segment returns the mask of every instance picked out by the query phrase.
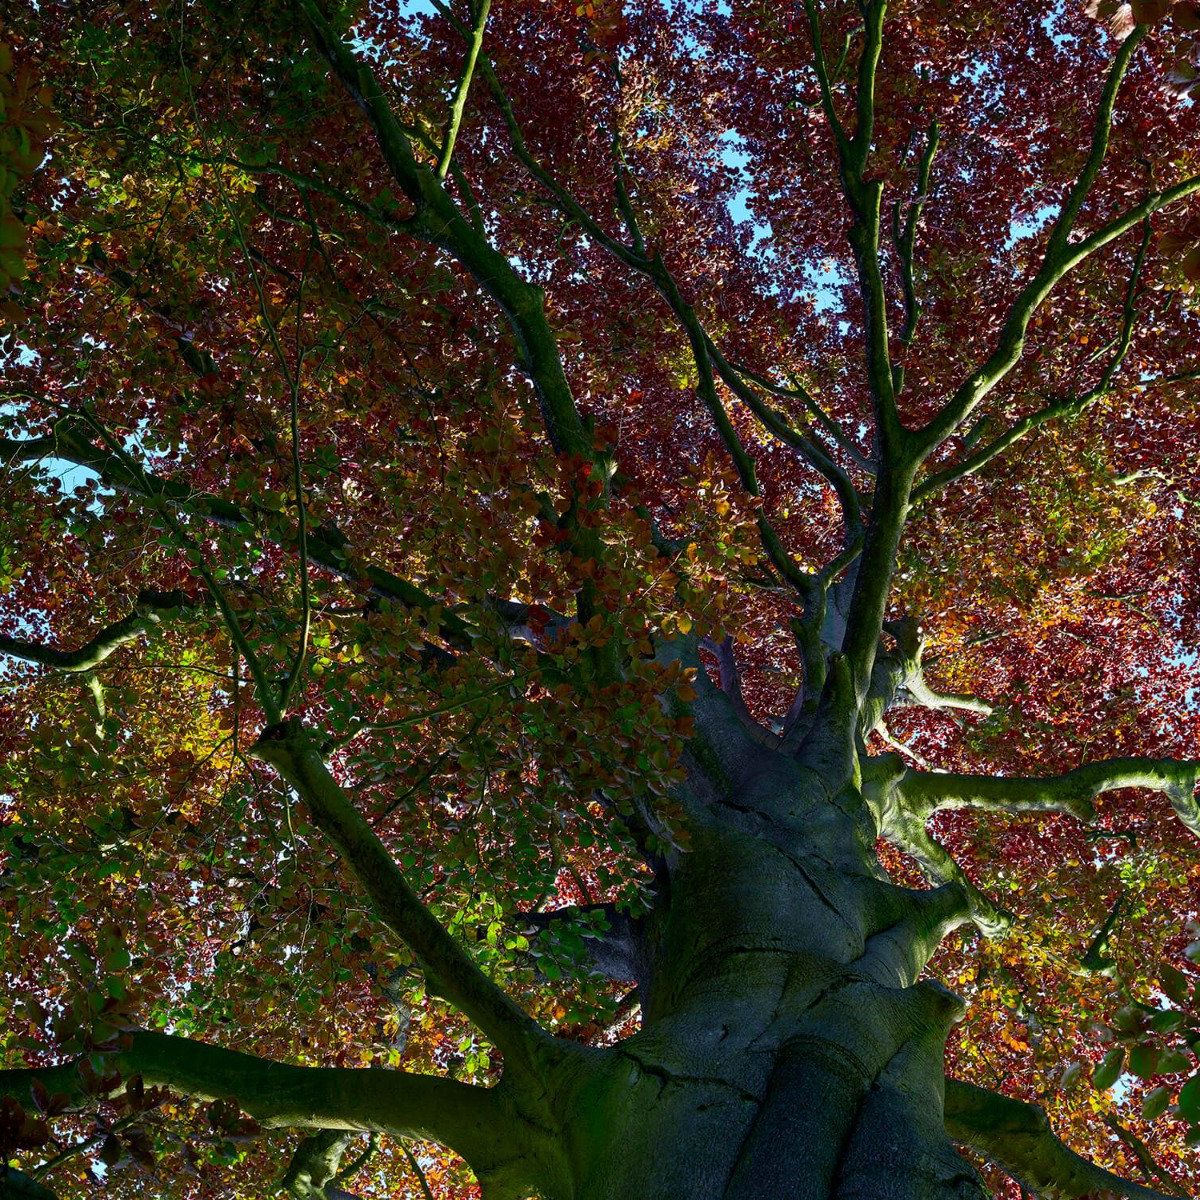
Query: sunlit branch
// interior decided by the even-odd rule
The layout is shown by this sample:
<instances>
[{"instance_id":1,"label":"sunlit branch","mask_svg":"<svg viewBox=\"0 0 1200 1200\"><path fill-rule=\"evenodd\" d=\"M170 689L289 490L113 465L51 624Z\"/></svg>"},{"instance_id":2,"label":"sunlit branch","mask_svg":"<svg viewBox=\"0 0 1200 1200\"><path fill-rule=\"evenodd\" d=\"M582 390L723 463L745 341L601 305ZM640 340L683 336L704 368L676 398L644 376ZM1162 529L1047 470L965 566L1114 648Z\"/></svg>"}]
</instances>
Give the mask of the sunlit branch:
<instances>
[{"instance_id":1,"label":"sunlit branch","mask_svg":"<svg viewBox=\"0 0 1200 1200\"><path fill-rule=\"evenodd\" d=\"M939 810L965 807L1008 812L1063 812L1087 823L1094 819L1094 799L1105 792L1123 788L1141 788L1166 793L1180 819L1192 832L1200 836L1200 810L1193 792L1200 777L1200 762L1149 758L1120 758L1085 765L1059 776L1038 778L907 771L899 784L904 805L921 818Z\"/></svg>"},{"instance_id":2,"label":"sunlit branch","mask_svg":"<svg viewBox=\"0 0 1200 1200\"><path fill-rule=\"evenodd\" d=\"M1109 361L1095 385L1080 395L1054 402L1018 421L1002 434L960 462L927 477L913 490L913 502L917 503L950 483L977 472L1031 431L1054 420L1074 416L1111 392L1113 381L1128 354L1136 324L1136 305L1138 286L1148 251L1152 231L1148 216L1143 221L1143 236L1135 257L1125 294L1121 330Z\"/></svg>"},{"instance_id":3,"label":"sunlit branch","mask_svg":"<svg viewBox=\"0 0 1200 1200\"><path fill-rule=\"evenodd\" d=\"M291 719L268 728L253 748L253 756L275 767L309 808L314 824L330 841L360 881L380 919L413 951L427 972L431 989L444 997L478 1025L517 1069L528 1065L532 1047L548 1037L479 967L436 919L408 883L395 860L326 767L313 736L298 720Z\"/></svg>"},{"instance_id":4,"label":"sunlit branch","mask_svg":"<svg viewBox=\"0 0 1200 1200\"><path fill-rule=\"evenodd\" d=\"M92 696L99 720L103 721L108 714L103 684L94 671L119 647L149 633L162 623L200 607L180 591L163 592L144 590L139 593L134 613L104 628L85 644L75 650L63 651L30 640L0 635L0 653L36 663L53 671L83 675L85 684Z\"/></svg>"},{"instance_id":5,"label":"sunlit branch","mask_svg":"<svg viewBox=\"0 0 1200 1200\"><path fill-rule=\"evenodd\" d=\"M145 590L139 593L133 612L128 616L103 628L84 644L73 650L58 649L26 639L0 635L0 653L36 663L53 671L68 673L87 673L99 666L118 648L158 628L163 623L199 607L182 592Z\"/></svg>"},{"instance_id":6,"label":"sunlit branch","mask_svg":"<svg viewBox=\"0 0 1200 1200\"><path fill-rule=\"evenodd\" d=\"M1200 177L1156 194L1086 238L1073 242L1069 241L1079 214L1096 180L1108 146L1117 95L1133 55L1147 33L1147 26L1139 26L1122 44L1113 61L1103 89L1093 131L1092 147L1082 172L1070 190L1050 233L1041 266L1013 303L1002 330L998 345L989 358L965 380L941 412L917 433L920 456L926 456L956 430L984 398L1019 362L1024 352L1026 330L1035 312L1061 279L1088 256L1167 203L1200 187Z\"/></svg>"},{"instance_id":7,"label":"sunlit branch","mask_svg":"<svg viewBox=\"0 0 1200 1200\"><path fill-rule=\"evenodd\" d=\"M880 829L881 835L911 855L931 881L940 884L956 884L963 888L973 924L988 938L997 939L1007 936L1013 922L1013 915L990 898L970 880L963 868L948 850L926 830L924 820L900 810L889 813Z\"/></svg>"},{"instance_id":8,"label":"sunlit branch","mask_svg":"<svg viewBox=\"0 0 1200 1200\"><path fill-rule=\"evenodd\" d=\"M363 1150L343 1166L343 1160L355 1138L355 1134L339 1130L321 1130L301 1140L297 1147L279 1186L296 1200L356 1200L354 1197L337 1187L338 1183L358 1173L378 1148L378 1136L372 1134Z\"/></svg>"},{"instance_id":9,"label":"sunlit branch","mask_svg":"<svg viewBox=\"0 0 1200 1200\"><path fill-rule=\"evenodd\" d=\"M907 347L912 342L922 311L922 307L916 293L914 258L916 236L921 217L928 197L932 167L939 145L940 132L938 123L934 121L930 125L926 149L919 163L915 197L910 205L907 217L902 227L899 220L900 204L898 200L894 212L894 238L901 265L901 276L904 299L905 323L899 335L900 342Z\"/></svg>"},{"instance_id":10,"label":"sunlit branch","mask_svg":"<svg viewBox=\"0 0 1200 1200\"><path fill-rule=\"evenodd\" d=\"M1164 1194L1126 1180L1092 1163L1072 1151L1057 1138L1044 1111L1038 1106L1007 1097L959 1080L945 1080L945 1127L952 1140L970 1147L1039 1194L1076 1198L1107 1194L1138 1200L1167 1200Z\"/></svg>"},{"instance_id":11,"label":"sunlit branch","mask_svg":"<svg viewBox=\"0 0 1200 1200\"><path fill-rule=\"evenodd\" d=\"M438 179L444 181L448 173L478 57L480 53L492 0L478 0L478 9L470 36L467 57L455 94L445 136L436 171Z\"/></svg>"},{"instance_id":12,"label":"sunlit branch","mask_svg":"<svg viewBox=\"0 0 1200 1200\"><path fill-rule=\"evenodd\" d=\"M121 1048L105 1056L106 1069L115 1068L125 1080L138 1074L147 1086L159 1086L198 1100L235 1099L240 1108L265 1126L391 1133L429 1138L454 1148L470 1162L491 1162L493 1140L504 1133L506 1120L502 1103L489 1090L438 1077L380 1068L337 1068L303 1067L282 1063L179 1036L136 1029L121 1036ZM88 1091L75 1060L51 1067L0 1069L0 1093L32 1109L31 1084L35 1078L51 1093L62 1093L76 1103L88 1100Z\"/></svg>"}]
</instances>

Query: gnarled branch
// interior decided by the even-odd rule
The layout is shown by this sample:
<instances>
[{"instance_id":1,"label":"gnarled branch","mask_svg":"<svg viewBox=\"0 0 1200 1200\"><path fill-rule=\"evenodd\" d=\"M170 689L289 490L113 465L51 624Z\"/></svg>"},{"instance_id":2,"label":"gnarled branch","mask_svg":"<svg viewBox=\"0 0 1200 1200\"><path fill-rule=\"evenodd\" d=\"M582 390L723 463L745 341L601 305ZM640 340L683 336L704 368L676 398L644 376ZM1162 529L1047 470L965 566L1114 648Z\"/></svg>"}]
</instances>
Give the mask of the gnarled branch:
<instances>
[{"instance_id":1,"label":"gnarled branch","mask_svg":"<svg viewBox=\"0 0 1200 1200\"><path fill-rule=\"evenodd\" d=\"M326 767L314 737L298 720L290 719L265 730L251 753L276 768L308 806L315 825L332 843L360 881L380 919L409 946L427 971L432 987L476 1023L515 1067L529 1066L532 1048L550 1037L478 967L427 908L409 884L394 859Z\"/></svg>"},{"instance_id":2,"label":"gnarled branch","mask_svg":"<svg viewBox=\"0 0 1200 1200\"><path fill-rule=\"evenodd\" d=\"M139 1075L145 1083L201 1100L233 1098L244 1111L265 1126L387 1133L428 1138L448 1146L483 1168L496 1159L495 1144L509 1132L505 1105L494 1091L447 1079L380 1068L320 1068L285 1064L183 1037L139 1029L122 1035L121 1048L106 1058L125 1080ZM48 1067L0 1069L0 1095L10 1095L27 1107L32 1101L31 1085L36 1078L49 1092L66 1094L73 1102L85 1102L89 1095L76 1061Z\"/></svg>"},{"instance_id":3,"label":"gnarled branch","mask_svg":"<svg viewBox=\"0 0 1200 1200\"><path fill-rule=\"evenodd\" d=\"M1133 1200L1168 1200L1164 1194L1119 1177L1078 1155L1057 1138L1044 1111L1036 1105L1009 1098L962 1081L947 1079L945 1087L945 1127L952 1140L970 1147L1038 1194L1075 1198L1110 1193Z\"/></svg>"},{"instance_id":4,"label":"gnarled branch","mask_svg":"<svg viewBox=\"0 0 1200 1200\"><path fill-rule=\"evenodd\" d=\"M1166 793L1179 817L1192 832L1200 836L1200 808L1193 793L1200 776L1200 761L1142 758L1120 758L1088 764L1056 777L1016 777L913 771L906 771L899 784L900 801L914 814L923 818L938 810L967 807L1006 812L1063 812L1089 823L1095 816L1093 800L1104 792L1122 788L1143 788Z\"/></svg>"}]
</instances>

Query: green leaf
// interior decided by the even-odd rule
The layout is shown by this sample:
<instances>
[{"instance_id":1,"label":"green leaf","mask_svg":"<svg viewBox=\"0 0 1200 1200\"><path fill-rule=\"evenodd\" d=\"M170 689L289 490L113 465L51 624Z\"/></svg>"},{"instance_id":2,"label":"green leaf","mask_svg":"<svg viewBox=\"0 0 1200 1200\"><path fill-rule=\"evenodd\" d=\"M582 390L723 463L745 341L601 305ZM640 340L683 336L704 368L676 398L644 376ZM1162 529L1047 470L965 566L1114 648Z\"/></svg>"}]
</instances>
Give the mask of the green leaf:
<instances>
[{"instance_id":1,"label":"green leaf","mask_svg":"<svg viewBox=\"0 0 1200 1200\"><path fill-rule=\"evenodd\" d=\"M1171 1093L1169 1088L1160 1086L1152 1090L1144 1097L1141 1107L1142 1116L1148 1120L1153 1120L1162 1114L1169 1105Z\"/></svg>"},{"instance_id":2,"label":"green leaf","mask_svg":"<svg viewBox=\"0 0 1200 1200\"><path fill-rule=\"evenodd\" d=\"M1160 1067L1161 1055L1159 1047L1143 1043L1134 1047L1130 1054L1129 1067L1132 1072L1140 1078L1147 1079L1159 1073Z\"/></svg>"},{"instance_id":3,"label":"green leaf","mask_svg":"<svg viewBox=\"0 0 1200 1200\"><path fill-rule=\"evenodd\" d=\"M1169 1049L1161 1056L1158 1066L1159 1074L1177 1074L1188 1069L1191 1064L1191 1057L1177 1049Z\"/></svg>"},{"instance_id":4,"label":"green leaf","mask_svg":"<svg viewBox=\"0 0 1200 1200\"><path fill-rule=\"evenodd\" d=\"M1099 1090L1106 1090L1114 1085L1120 1075L1124 1064L1125 1056L1125 1050L1122 1046L1110 1051L1096 1068L1093 1075L1093 1084Z\"/></svg>"},{"instance_id":5,"label":"green leaf","mask_svg":"<svg viewBox=\"0 0 1200 1200\"><path fill-rule=\"evenodd\" d=\"M1151 1021L1151 1026L1157 1033L1169 1033L1178 1030L1184 1023L1187 1015L1177 1010L1163 1010L1155 1015Z\"/></svg>"},{"instance_id":6,"label":"green leaf","mask_svg":"<svg viewBox=\"0 0 1200 1200\"><path fill-rule=\"evenodd\" d=\"M1161 969L1160 980L1164 992L1174 1003L1182 1005L1188 1004L1190 996L1190 988L1188 978L1180 971L1169 964L1163 964Z\"/></svg>"},{"instance_id":7,"label":"green leaf","mask_svg":"<svg viewBox=\"0 0 1200 1200\"><path fill-rule=\"evenodd\" d=\"M1180 1115L1190 1122L1200 1122L1200 1073L1192 1077L1183 1087L1180 1092L1178 1102Z\"/></svg>"}]
</instances>

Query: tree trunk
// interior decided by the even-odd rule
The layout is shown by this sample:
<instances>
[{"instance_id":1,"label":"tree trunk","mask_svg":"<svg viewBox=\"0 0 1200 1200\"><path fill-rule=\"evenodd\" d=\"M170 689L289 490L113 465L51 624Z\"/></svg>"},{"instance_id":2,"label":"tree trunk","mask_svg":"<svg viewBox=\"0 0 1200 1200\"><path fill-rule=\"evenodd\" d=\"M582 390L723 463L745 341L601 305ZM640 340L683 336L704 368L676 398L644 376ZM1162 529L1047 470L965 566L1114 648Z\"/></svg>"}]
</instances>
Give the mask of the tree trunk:
<instances>
[{"instance_id":1,"label":"tree trunk","mask_svg":"<svg viewBox=\"0 0 1200 1200\"><path fill-rule=\"evenodd\" d=\"M944 932L965 918L965 899L956 885L918 893L886 881L874 857L875 823L855 781L830 786L826 776L785 755L762 751L729 796L711 795L692 807L691 836L642 931L644 1028L610 1052L581 1052L552 1108L563 1115L561 1177L537 1181L546 1200L752 1200L771 1198L981 1197L987 1195L972 1168L956 1153L943 1130L943 1058L944 1035L961 1013L961 1003L941 986L916 979Z\"/></svg>"}]
</instances>

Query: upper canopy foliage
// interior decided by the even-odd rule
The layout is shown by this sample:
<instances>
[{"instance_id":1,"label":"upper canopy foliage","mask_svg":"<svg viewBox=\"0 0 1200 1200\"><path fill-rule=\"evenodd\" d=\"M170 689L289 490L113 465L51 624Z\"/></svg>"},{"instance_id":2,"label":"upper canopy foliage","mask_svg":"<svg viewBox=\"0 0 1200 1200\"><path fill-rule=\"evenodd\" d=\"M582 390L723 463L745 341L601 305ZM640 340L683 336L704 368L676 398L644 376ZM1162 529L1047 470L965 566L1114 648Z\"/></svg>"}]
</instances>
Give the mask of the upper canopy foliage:
<instances>
[{"instance_id":1,"label":"upper canopy foliage","mask_svg":"<svg viewBox=\"0 0 1200 1200\"><path fill-rule=\"evenodd\" d=\"M497 1051L391 933L258 741L286 715L303 718L358 811L470 958L545 1028L580 1043L610 1040L631 1015L627 989L589 972L580 923L531 946L535 915L572 903L642 910L660 857L688 848L677 804L698 681L671 646L686 646L774 734L787 735L821 696L826 642L844 650L865 697L880 631L848 591L890 556L856 558L898 475L916 479L892 588L880 579L890 649L922 630L925 673L866 734L871 750L944 772L1042 777L1111 758L1197 758L1198 558L1200 129L1194 104L1196 4L1135 4L1090 16L1071 5L815 4L496 0L490 4L43 2L9 7L0 58L0 283L6 284L0 495L0 1046L11 1066L118 1047L123 1027L168 1029L295 1064L398 1067L494 1081ZM1086 814L937 812L932 825L978 887L1015 916L1016 937L951 941L930 968L971 1004L952 1041L948 1073L1045 1104L1064 1141L1132 1177L1154 1156L1181 1186L1200 1180L1182 1145L1200 1095L1176 1093L1196 1065L1196 979L1185 955L1200 894L1195 838L1161 795L1105 790ZM63 1195L82 1194L98 1156L113 1194L254 1195L282 1174L286 1143L224 1108L149 1095L54 1119L54 1135L0 1107L0 1143L30 1169L83 1142L41 1177ZM418 1195L418 1162L435 1196L474 1195L461 1166L387 1138L354 1178L363 1194ZM1117 1044L1136 1074L1107 1091L1089 1070ZM916 883L913 862L886 850L895 878ZM500 993L473 999L480 1027Z\"/></svg>"}]
</instances>

